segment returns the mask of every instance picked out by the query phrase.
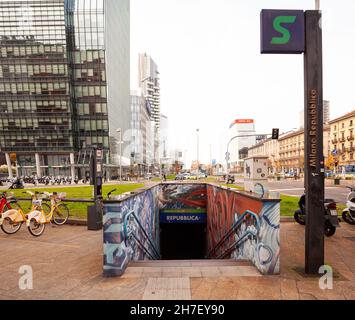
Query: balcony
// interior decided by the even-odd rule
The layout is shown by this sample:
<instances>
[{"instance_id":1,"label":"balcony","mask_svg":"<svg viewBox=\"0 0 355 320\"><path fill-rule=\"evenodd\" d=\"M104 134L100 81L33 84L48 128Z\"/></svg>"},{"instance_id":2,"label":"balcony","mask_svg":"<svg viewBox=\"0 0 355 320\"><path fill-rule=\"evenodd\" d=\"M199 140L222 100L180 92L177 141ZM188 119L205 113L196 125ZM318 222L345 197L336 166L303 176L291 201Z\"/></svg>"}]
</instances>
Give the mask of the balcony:
<instances>
[{"instance_id":1,"label":"balcony","mask_svg":"<svg viewBox=\"0 0 355 320\"><path fill-rule=\"evenodd\" d=\"M345 137L341 137L343 138L339 138L339 141L340 143L345 142Z\"/></svg>"},{"instance_id":2,"label":"balcony","mask_svg":"<svg viewBox=\"0 0 355 320\"><path fill-rule=\"evenodd\" d=\"M351 135L347 137L348 142L349 141L353 141L354 140L354 136L352 135Z\"/></svg>"},{"instance_id":3,"label":"balcony","mask_svg":"<svg viewBox=\"0 0 355 320\"><path fill-rule=\"evenodd\" d=\"M338 141L336 138L332 140L331 139L332 144L336 144Z\"/></svg>"}]
</instances>

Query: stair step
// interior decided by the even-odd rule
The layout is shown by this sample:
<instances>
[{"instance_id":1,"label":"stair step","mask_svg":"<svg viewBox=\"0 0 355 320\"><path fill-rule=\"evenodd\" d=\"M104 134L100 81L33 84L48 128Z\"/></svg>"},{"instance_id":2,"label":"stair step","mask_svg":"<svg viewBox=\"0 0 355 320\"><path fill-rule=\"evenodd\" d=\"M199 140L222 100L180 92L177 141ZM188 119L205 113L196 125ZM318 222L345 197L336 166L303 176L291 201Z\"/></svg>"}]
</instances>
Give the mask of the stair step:
<instances>
[{"instance_id":1,"label":"stair step","mask_svg":"<svg viewBox=\"0 0 355 320\"><path fill-rule=\"evenodd\" d=\"M130 262L125 272L122 277L125 278L172 278L205 277L231 277L250 276L252 277L261 276L257 269L248 261L222 260L161 260L159 261L142 261Z\"/></svg>"},{"instance_id":2,"label":"stair step","mask_svg":"<svg viewBox=\"0 0 355 320\"><path fill-rule=\"evenodd\" d=\"M252 264L247 260L219 259L221 260L211 259L205 259L203 260L146 260L130 262L129 266L132 267L192 267L197 266L205 267L222 266L252 266Z\"/></svg>"}]
</instances>

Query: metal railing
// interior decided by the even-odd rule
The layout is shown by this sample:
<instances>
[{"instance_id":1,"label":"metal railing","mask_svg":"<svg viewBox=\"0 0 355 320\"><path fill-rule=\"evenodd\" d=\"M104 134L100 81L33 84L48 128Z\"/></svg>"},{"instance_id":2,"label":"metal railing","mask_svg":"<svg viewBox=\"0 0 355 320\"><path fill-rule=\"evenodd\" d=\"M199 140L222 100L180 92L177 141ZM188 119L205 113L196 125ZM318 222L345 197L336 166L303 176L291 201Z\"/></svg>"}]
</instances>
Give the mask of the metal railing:
<instances>
[{"instance_id":1,"label":"metal railing","mask_svg":"<svg viewBox=\"0 0 355 320\"><path fill-rule=\"evenodd\" d=\"M126 240L130 238L131 237L138 243L143 250L151 259L152 260L160 260L161 258L159 253L155 246L147 234L141 223L133 211L132 211L125 216L124 221L124 232L125 238ZM148 242L149 245L153 252L149 252L149 248L145 247L141 240L137 237L133 230L129 230L127 225L130 218L131 217L133 217L139 228L142 232Z\"/></svg>"},{"instance_id":2,"label":"metal railing","mask_svg":"<svg viewBox=\"0 0 355 320\"><path fill-rule=\"evenodd\" d=\"M206 256L206 258L211 258L213 256L218 259L223 259L243 242L251 236L256 236L260 229L260 224L258 215L253 212L249 210L246 210L219 241L215 246ZM254 229L248 228L245 233L222 253L216 256L216 251L226 243L232 235L234 235L237 230L241 225L243 223L246 216L250 216L255 218L256 224Z\"/></svg>"}]
</instances>

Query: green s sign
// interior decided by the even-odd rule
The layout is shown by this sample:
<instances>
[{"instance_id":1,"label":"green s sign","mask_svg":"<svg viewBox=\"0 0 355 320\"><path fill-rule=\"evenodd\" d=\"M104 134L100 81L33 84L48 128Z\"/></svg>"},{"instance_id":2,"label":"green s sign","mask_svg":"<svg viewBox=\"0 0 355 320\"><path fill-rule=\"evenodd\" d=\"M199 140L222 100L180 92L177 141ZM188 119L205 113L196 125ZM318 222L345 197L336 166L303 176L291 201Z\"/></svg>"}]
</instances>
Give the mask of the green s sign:
<instances>
[{"instance_id":1,"label":"green s sign","mask_svg":"<svg viewBox=\"0 0 355 320\"><path fill-rule=\"evenodd\" d=\"M305 28L304 11L300 10L293 10L263 9L260 15L261 21L261 35L260 39L261 47L261 53L302 53L305 49Z\"/></svg>"},{"instance_id":2,"label":"green s sign","mask_svg":"<svg viewBox=\"0 0 355 320\"><path fill-rule=\"evenodd\" d=\"M281 24L284 23L290 24L295 23L296 19L296 16L278 16L274 19L273 24L273 26L276 31L282 34L282 36L280 37L273 37L271 41L271 44L287 44L290 40L291 36L289 30L282 26Z\"/></svg>"}]
</instances>

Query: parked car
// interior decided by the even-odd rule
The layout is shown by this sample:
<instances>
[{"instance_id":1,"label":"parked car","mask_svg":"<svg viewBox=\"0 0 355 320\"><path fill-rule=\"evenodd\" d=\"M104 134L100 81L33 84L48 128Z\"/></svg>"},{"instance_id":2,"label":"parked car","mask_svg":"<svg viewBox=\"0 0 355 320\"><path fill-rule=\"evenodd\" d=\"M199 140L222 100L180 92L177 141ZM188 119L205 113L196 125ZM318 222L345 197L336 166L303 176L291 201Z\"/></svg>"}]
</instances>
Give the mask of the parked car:
<instances>
[{"instance_id":1,"label":"parked car","mask_svg":"<svg viewBox=\"0 0 355 320\"><path fill-rule=\"evenodd\" d=\"M202 172L201 171L198 175L198 179L203 179L207 178L207 174Z\"/></svg>"},{"instance_id":2,"label":"parked car","mask_svg":"<svg viewBox=\"0 0 355 320\"><path fill-rule=\"evenodd\" d=\"M175 176L175 180L185 180L185 177L183 173L179 173Z\"/></svg>"}]
</instances>

